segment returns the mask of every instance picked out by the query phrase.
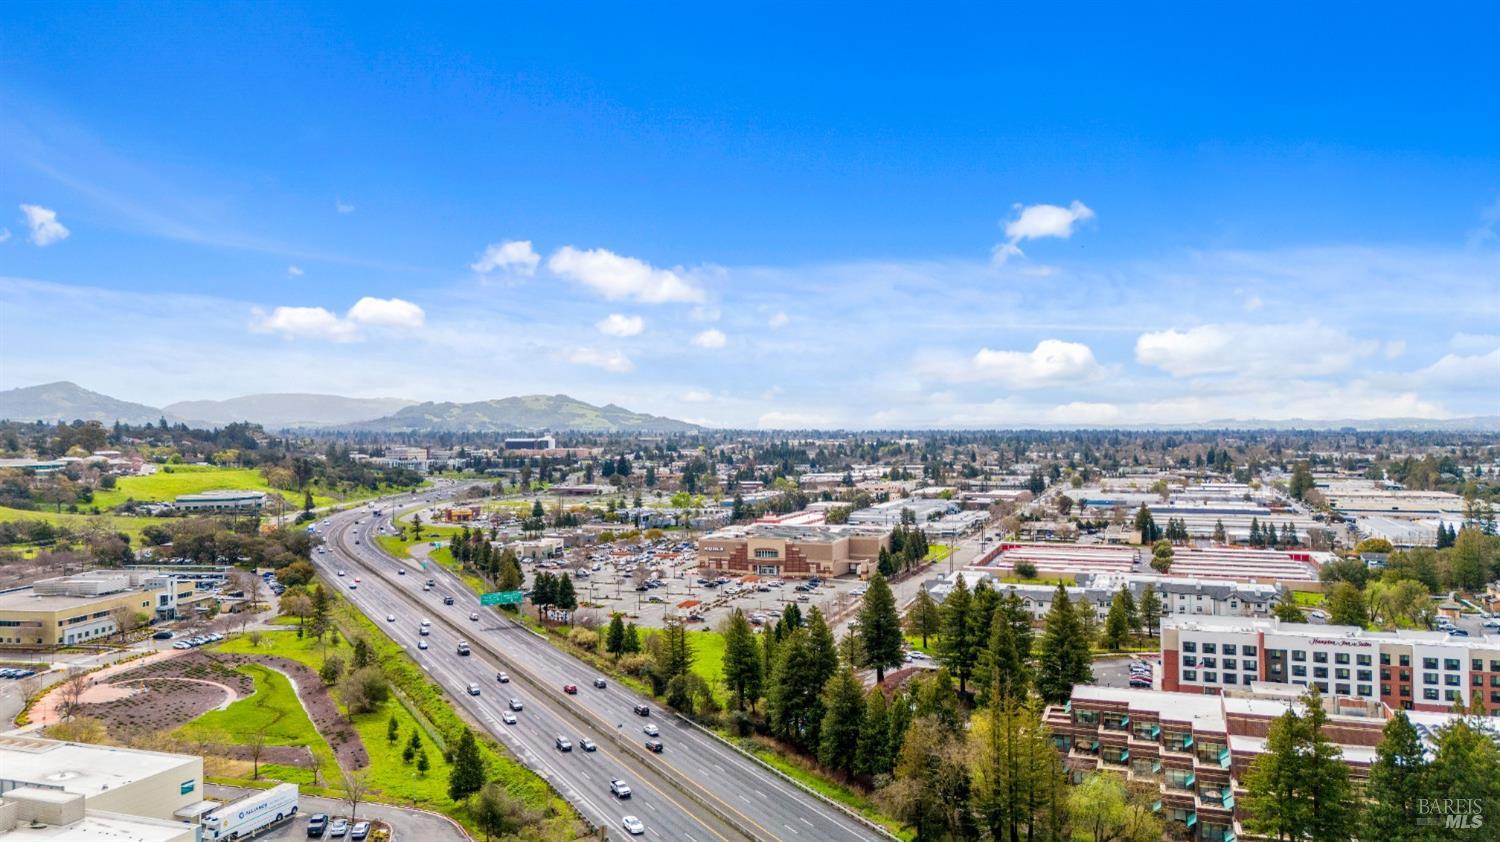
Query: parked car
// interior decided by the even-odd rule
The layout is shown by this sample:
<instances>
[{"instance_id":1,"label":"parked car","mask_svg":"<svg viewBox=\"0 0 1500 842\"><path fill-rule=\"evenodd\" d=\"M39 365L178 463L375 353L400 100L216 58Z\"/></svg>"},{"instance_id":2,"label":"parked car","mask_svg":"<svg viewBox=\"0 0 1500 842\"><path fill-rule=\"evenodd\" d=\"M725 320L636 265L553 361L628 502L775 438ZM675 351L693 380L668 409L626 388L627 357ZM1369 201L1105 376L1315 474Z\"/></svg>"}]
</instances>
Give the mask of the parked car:
<instances>
[{"instance_id":1,"label":"parked car","mask_svg":"<svg viewBox=\"0 0 1500 842\"><path fill-rule=\"evenodd\" d=\"M362 840L366 839L370 831L370 823L367 821L360 821L353 825L349 835L351 840Z\"/></svg>"},{"instance_id":2,"label":"parked car","mask_svg":"<svg viewBox=\"0 0 1500 842\"><path fill-rule=\"evenodd\" d=\"M328 819L327 814L315 814L309 818L306 835L310 838L318 838L322 837L327 829L328 823Z\"/></svg>"},{"instance_id":3,"label":"parked car","mask_svg":"<svg viewBox=\"0 0 1500 842\"><path fill-rule=\"evenodd\" d=\"M344 837L347 833L349 826L347 819L341 817L333 819L328 828L328 836L336 838Z\"/></svg>"}]
</instances>

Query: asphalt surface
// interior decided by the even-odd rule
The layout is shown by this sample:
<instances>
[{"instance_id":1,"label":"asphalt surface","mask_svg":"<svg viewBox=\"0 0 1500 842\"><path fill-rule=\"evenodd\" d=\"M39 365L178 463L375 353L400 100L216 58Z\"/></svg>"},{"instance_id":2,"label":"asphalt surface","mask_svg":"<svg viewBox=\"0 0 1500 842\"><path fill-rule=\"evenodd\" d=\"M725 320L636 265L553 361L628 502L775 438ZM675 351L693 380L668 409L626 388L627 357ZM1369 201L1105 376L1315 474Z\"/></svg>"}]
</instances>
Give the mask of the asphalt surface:
<instances>
[{"instance_id":1,"label":"asphalt surface","mask_svg":"<svg viewBox=\"0 0 1500 842\"><path fill-rule=\"evenodd\" d=\"M646 838L708 842L715 839L862 840L883 836L858 819L791 784L719 740L612 681L602 691L592 686L597 674L590 666L551 646L526 627L486 607L455 576L433 564L425 571L386 555L374 541L401 502L383 501L381 517L364 508L330 517L321 528L330 552L313 555L321 571L410 654L473 717L548 781L588 819L608 831L611 838L628 838L620 826L623 815L635 815L646 825ZM645 751L643 727L648 721L659 728L665 752L656 756ZM621 802L610 796L609 781L618 776L635 791L632 800ZM506 725L501 718L511 698L523 703L515 725ZM420 620L432 620L428 651L418 649ZM455 654L459 639L470 641L474 654L467 658ZM574 743L572 752L560 752L553 742L560 734ZM405 504L445 494L440 489L405 498ZM587 736L598 745L596 752L581 752L577 742ZM652 715L642 718L632 712L634 704L650 705ZM507 685L495 680L501 668L513 678ZM576 684L578 695L563 694L563 684ZM438 586L426 593L421 586L430 576ZM465 692L470 683L479 685L478 697ZM456 605L443 606L442 596L453 595ZM479 622L467 619L478 611Z\"/></svg>"},{"instance_id":2,"label":"asphalt surface","mask_svg":"<svg viewBox=\"0 0 1500 842\"><path fill-rule=\"evenodd\" d=\"M469 837L446 818L435 814L378 803L362 803L358 807L356 818L362 821L378 819L385 822L392 828L393 842L467 842ZM283 840L307 839L306 830L310 816L321 813L330 817L350 815L348 802L338 799L318 797L301 794L299 798L299 811L297 816L274 830L256 838L264 842L276 842ZM210 784L205 786L206 794L228 801L233 801L255 790ZM333 839L325 834L325 841Z\"/></svg>"}]
</instances>

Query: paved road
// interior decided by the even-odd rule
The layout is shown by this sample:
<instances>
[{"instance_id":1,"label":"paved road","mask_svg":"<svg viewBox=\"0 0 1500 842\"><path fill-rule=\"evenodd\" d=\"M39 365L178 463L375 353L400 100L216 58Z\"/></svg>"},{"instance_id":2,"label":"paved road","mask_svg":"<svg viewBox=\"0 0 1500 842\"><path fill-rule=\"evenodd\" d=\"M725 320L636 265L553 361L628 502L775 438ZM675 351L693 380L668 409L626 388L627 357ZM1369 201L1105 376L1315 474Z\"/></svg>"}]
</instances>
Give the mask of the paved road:
<instances>
[{"instance_id":1,"label":"paved road","mask_svg":"<svg viewBox=\"0 0 1500 842\"><path fill-rule=\"evenodd\" d=\"M376 803L360 803L357 813L358 820L377 819L388 823L392 827L395 842L468 842L469 836L445 818L435 814ZM306 826L310 815L321 813L331 816L349 816L348 802L336 799L304 795L299 796L299 814L297 818L262 836L257 840L283 840L306 839ZM207 784L204 791L210 796L228 801L237 799L254 791L244 788Z\"/></svg>"},{"instance_id":2,"label":"paved road","mask_svg":"<svg viewBox=\"0 0 1500 842\"><path fill-rule=\"evenodd\" d=\"M357 512L331 517L325 531L333 551L318 556L320 564L353 602L377 620L440 682L459 693L457 699L530 765L543 774L590 819L614 831L627 810L645 821L649 837L672 839L756 839L863 840L881 836L859 820L807 793L683 720L664 714L650 701L612 682L602 691L591 686L596 672L493 609L483 608L455 576L435 566L398 575L401 564L380 551L373 541L380 527L389 521L391 507L386 503L383 517ZM557 733L574 740L589 735L599 746L598 753L559 753L552 745ZM607 791L611 775L622 775L638 793L631 804L616 804ZM661 756L644 753L641 726L648 721L659 727L666 750ZM501 723L502 695L520 699L525 707L514 727ZM428 652L416 649L418 622L424 615L434 621ZM453 650L460 635L476 644L475 657L459 658ZM495 663L517 679L508 685L496 684ZM653 707L649 719L634 716L631 706L642 703ZM480 697L466 696L461 690L471 681L480 684ZM566 682L579 686L578 696L565 696L560 690ZM439 583L432 593L420 590L427 576ZM340 580L330 572L342 563L350 574ZM442 594L455 596L455 606L442 606ZM356 574L363 580L354 591L346 587ZM479 612L482 621L469 621L470 612Z\"/></svg>"}]
</instances>

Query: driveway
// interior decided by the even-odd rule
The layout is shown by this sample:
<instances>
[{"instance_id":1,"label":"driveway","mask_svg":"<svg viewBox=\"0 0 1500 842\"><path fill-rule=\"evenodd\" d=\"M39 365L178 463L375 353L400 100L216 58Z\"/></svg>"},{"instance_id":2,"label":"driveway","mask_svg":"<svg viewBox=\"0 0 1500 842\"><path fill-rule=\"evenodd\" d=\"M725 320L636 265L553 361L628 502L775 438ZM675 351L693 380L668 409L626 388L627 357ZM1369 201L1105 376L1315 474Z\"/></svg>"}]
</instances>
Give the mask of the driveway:
<instances>
[{"instance_id":1,"label":"driveway","mask_svg":"<svg viewBox=\"0 0 1500 842\"><path fill-rule=\"evenodd\" d=\"M470 837L447 818L436 814L396 807L384 804L361 802L356 815L361 820L378 819L389 823L393 830L393 842L470 842ZM348 803L337 799L302 795L299 799L299 810L297 819L258 839L265 840L306 840L306 828L309 816L320 812L331 816L348 815ZM204 790L209 796L227 801L239 798L254 791L249 789L207 783Z\"/></svg>"}]
</instances>

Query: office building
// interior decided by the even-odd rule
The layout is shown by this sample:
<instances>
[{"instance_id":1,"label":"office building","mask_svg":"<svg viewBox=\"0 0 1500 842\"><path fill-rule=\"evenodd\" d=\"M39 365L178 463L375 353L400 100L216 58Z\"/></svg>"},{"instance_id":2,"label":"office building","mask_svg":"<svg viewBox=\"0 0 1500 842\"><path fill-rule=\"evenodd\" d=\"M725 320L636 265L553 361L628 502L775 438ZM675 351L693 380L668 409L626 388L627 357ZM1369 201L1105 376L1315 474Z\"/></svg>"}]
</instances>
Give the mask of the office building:
<instances>
[{"instance_id":1,"label":"office building","mask_svg":"<svg viewBox=\"0 0 1500 842\"><path fill-rule=\"evenodd\" d=\"M98 571L38 581L31 586L0 592L0 646L46 646L67 645L105 638L119 631L120 622L133 623L143 614L147 620L174 618L180 605L194 597L195 587L191 581L168 574L115 571Z\"/></svg>"},{"instance_id":2,"label":"office building","mask_svg":"<svg viewBox=\"0 0 1500 842\"><path fill-rule=\"evenodd\" d=\"M261 511L265 506L267 495L263 492L247 491L219 490L177 496L172 504L174 508L182 511L220 513L251 513Z\"/></svg>"}]
</instances>

